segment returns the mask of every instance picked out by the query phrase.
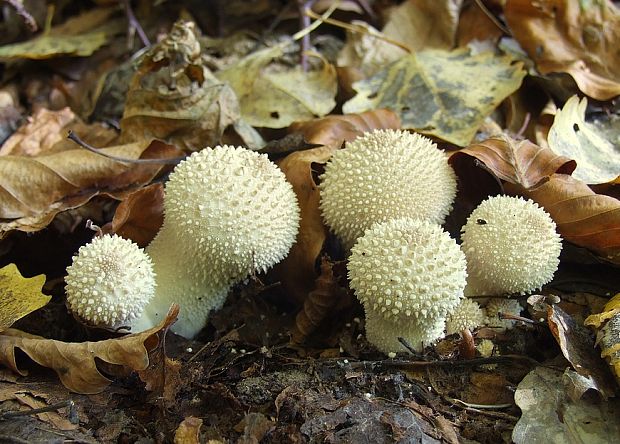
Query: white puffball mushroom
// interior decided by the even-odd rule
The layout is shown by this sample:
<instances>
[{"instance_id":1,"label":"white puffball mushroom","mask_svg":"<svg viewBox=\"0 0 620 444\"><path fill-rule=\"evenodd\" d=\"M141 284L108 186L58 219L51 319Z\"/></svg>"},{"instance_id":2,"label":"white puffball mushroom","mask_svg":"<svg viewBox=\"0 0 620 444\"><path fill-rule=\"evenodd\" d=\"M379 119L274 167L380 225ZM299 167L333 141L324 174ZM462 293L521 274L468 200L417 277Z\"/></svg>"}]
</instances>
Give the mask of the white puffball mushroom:
<instances>
[{"instance_id":1,"label":"white puffball mushroom","mask_svg":"<svg viewBox=\"0 0 620 444\"><path fill-rule=\"evenodd\" d=\"M449 335L461 332L466 329L472 330L484 324L486 317L485 313L476 302L468 298L464 298L455 309L452 313L449 314L446 320L446 333Z\"/></svg>"},{"instance_id":2,"label":"white puffball mushroom","mask_svg":"<svg viewBox=\"0 0 620 444\"><path fill-rule=\"evenodd\" d=\"M494 295L518 293L523 294L539 289L551 280L559 264L559 256L562 248L560 236L556 233L556 225L549 215L533 201L511 196L495 196L485 200L472 212L462 230L462 248L467 258L468 270L468 282L465 295Z\"/></svg>"},{"instance_id":3,"label":"white puffball mushroom","mask_svg":"<svg viewBox=\"0 0 620 444\"><path fill-rule=\"evenodd\" d=\"M66 285L66 299L68 307L74 314L88 324L110 328L116 328L128 325L139 316L153 296L156 287L152 263L148 255L133 242L115 235L105 235L93 239L89 244L82 246L73 258L73 263L67 268Z\"/></svg>"},{"instance_id":4,"label":"white puffball mushroom","mask_svg":"<svg viewBox=\"0 0 620 444\"><path fill-rule=\"evenodd\" d=\"M462 297L466 281L466 264L464 255L454 240L439 225L406 217L376 224L365 232L352 249L348 264L350 283L366 312L366 330L368 340L380 350L386 353L404 350L396 338L401 335L416 350L441 338L447 314L454 310Z\"/></svg>"},{"instance_id":5,"label":"white puffball mushroom","mask_svg":"<svg viewBox=\"0 0 620 444\"><path fill-rule=\"evenodd\" d=\"M521 314L522 308L521 304L516 299L496 298L490 298L485 307L486 318L485 323L487 326L504 330L513 328L515 325L515 321L508 319L499 319L499 313L510 314L508 315L518 316Z\"/></svg>"},{"instance_id":6,"label":"white puffball mushroom","mask_svg":"<svg viewBox=\"0 0 620 444\"><path fill-rule=\"evenodd\" d=\"M181 308L178 321L170 328L175 332L190 339L202 329L211 311L221 308L231 285L244 279L253 272L265 271L284 258L295 241L299 222L299 212L296 196L281 170L263 154L233 146L219 146L194 153L175 167L166 185L164 203L164 223L159 233L146 250L152 258L158 281L158 288L152 301L144 311L144 315L132 325L138 331L153 326L165 316L172 302L178 302Z\"/></svg>"},{"instance_id":7,"label":"white puffball mushroom","mask_svg":"<svg viewBox=\"0 0 620 444\"><path fill-rule=\"evenodd\" d=\"M404 131L387 129L369 132L346 144L344 149L336 151L326 165L320 186L321 195L320 208L327 224L348 249L374 223L405 217L425 220L441 224L451 209L456 193L456 175L448 163L446 155L429 139L421 135Z\"/></svg>"}]
</instances>

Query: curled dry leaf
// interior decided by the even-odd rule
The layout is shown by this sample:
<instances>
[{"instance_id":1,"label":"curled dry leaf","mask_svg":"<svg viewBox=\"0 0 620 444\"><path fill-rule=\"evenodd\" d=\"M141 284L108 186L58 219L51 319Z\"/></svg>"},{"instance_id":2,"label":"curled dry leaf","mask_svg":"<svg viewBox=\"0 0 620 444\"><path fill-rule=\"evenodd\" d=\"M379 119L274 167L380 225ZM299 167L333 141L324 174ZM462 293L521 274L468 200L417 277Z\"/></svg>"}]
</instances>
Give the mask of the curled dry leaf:
<instances>
[{"instance_id":1,"label":"curled dry leaf","mask_svg":"<svg viewBox=\"0 0 620 444\"><path fill-rule=\"evenodd\" d=\"M338 283L334 276L333 269L333 263L324 257L321 263L321 273L316 280L316 288L308 294L301 311L297 314L295 327L292 334L292 341L296 343L303 343L306 338L317 328L324 319L328 317L341 298L346 292Z\"/></svg>"},{"instance_id":2,"label":"curled dry leaf","mask_svg":"<svg viewBox=\"0 0 620 444\"><path fill-rule=\"evenodd\" d=\"M327 162L334 150L338 149L344 141L352 140L364 132L380 128L399 128L400 122L395 113L385 110L376 110L358 114L328 117L305 122L298 122L291 126L291 131L303 133L308 143L325 145L317 148L291 153L279 162L279 166L285 174L287 179L292 185L299 203L301 218L297 240L284 261L274 267L274 275L278 277L286 294L297 302L302 302L313 288L317 274L315 268L317 259L327 235L327 228L324 226L319 208L320 194L315 178L321 166Z\"/></svg>"},{"instance_id":3,"label":"curled dry leaf","mask_svg":"<svg viewBox=\"0 0 620 444\"><path fill-rule=\"evenodd\" d=\"M620 94L620 54L617 50L617 45L620 40L620 13L614 3L608 0L593 2L584 2L573 0L554 0L539 2L528 0L508 0L504 9L506 20L515 38L533 60L541 73L565 72L572 76L580 90L589 96L599 100L608 100Z\"/></svg>"},{"instance_id":4,"label":"curled dry leaf","mask_svg":"<svg viewBox=\"0 0 620 444\"><path fill-rule=\"evenodd\" d=\"M495 176L504 181L515 184L519 184L524 188L528 189L536 186L553 174L557 172L569 174L575 169L577 163L567 157L559 156L549 149L543 148L526 140L521 141L505 138L503 139L489 139L479 143L471 145L454 153L449 160L453 164L460 156L468 155L477 159L490 169Z\"/></svg>"},{"instance_id":5,"label":"curled dry leaf","mask_svg":"<svg viewBox=\"0 0 620 444\"><path fill-rule=\"evenodd\" d=\"M568 314L561 309L559 305L549 305L547 317L550 330L559 345L564 356L571 364L576 372L588 381L588 387L596 390L606 399L615 395L616 388L613 379L597 354L594 345L594 341L586 328L579 324Z\"/></svg>"},{"instance_id":6,"label":"curled dry leaf","mask_svg":"<svg viewBox=\"0 0 620 444\"><path fill-rule=\"evenodd\" d=\"M123 117L121 121L121 137L124 142L143 140L160 139L184 149L193 151L218 143L225 129L239 118L239 106L235 94L229 86L216 78L203 63L201 56L201 46L198 40L196 27L193 22L178 21L173 27L170 33L159 43L153 46L141 61L137 71L132 78L127 95Z\"/></svg>"},{"instance_id":7,"label":"curled dry leaf","mask_svg":"<svg viewBox=\"0 0 620 444\"><path fill-rule=\"evenodd\" d=\"M102 229L104 233L115 233L126 239L131 239L141 247L147 246L157 233L163 222L163 208L164 188L161 183L155 183L131 193L120 203L116 209L113 219L110 223L105 225Z\"/></svg>"},{"instance_id":8,"label":"curled dry leaf","mask_svg":"<svg viewBox=\"0 0 620 444\"><path fill-rule=\"evenodd\" d=\"M48 225L56 214L62 211L80 206L99 194L107 194L122 199L122 193L128 189L148 182L160 172L164 165L155 164L139 165L115 161L77 147L47 155L34 157L6 156L0 157L0 219L4 219L0 224L0 238L10 231L15 229L28 232L37 231ZM164 159L179 156L179 150L172 146L159 141L148 142L144 141L101 149L104 153L129 159L146 158Z\"/></svg>"},{"instance_id":9,"label":"curled dry leaf","mask_svg":"<svg viewBox=\"0 0 620 444\"><path fill-rule=\"evenodd\" d=\"M19 349L38 364L56 371L63 385L72 391L84 394L101 393L112 381L102 375L97 368L97 359L109 364L120 366L125 370L138 371L147 369L151 352L157 349L168 329L176 320L179 309L178 305L173 305L165 318L159 325L143 332L119 338L96 342L68 343L44 338L13 329L8 329L0 335L0 362L20 375L27 375L25 371L19 369L16 362L15 350Z\"/></svg>"}]
</instances>

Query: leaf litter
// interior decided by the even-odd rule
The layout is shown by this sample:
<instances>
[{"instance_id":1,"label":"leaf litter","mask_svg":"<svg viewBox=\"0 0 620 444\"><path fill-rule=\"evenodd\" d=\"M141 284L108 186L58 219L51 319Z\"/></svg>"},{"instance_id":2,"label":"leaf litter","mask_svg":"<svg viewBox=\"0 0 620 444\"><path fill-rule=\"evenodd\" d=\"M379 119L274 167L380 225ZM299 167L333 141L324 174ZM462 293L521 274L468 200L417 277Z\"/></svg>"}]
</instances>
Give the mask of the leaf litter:
<instances>
[{"instance_id":1,"label":"leaf litter","mask_svg":"<svg viewBox=\"0 0 620 444\"><path fill-rule=\"evenodd\" d=\"M0 427L15 427L16 436L34 441L56 439L55 433L84 442L111 442L156 439L171 442L396 442L404 440L496 442L581 439L596 442L617 428L616 393L618 331L616 306L601 307L620 287L617 271L619 254L618 159L616 134L618 81L612 43L620 30L614 2L474 2L417 0L379 2L322 0L313 2L217 0L202 9L190 2L159 2L146 9L129 2L119 7L60 6L52 13L34 2L27 5L43 30L36 35L23 12L0 39L5 68L0 93L10 109L0 115L4 142L0 149L0 255L7 279L0 306L0 359L11 372L0 368ZM533 199L550 213L565 243L559 275L538 294L515 321L519 327L503 332L487 327L443 339L420 354L381 355L364 339L364 313L347 284L346 252L323 222L319 208L319 178L329 157L365 131L402 128L427 134L450 154L460 193L445 226L456 236L470 211L485 197L503 192ZM154 330L130 335L90 328L71 318L64 305L63 270L74 252L92 237L83 217L91 218L90 227L147 245L162 224L164 187L171 168L187 154L218 144L242 145L267 154L281 167L298 197L302 218L297 242L286 259L271 271L238 284L194 341L166 333L174 314ZM583 322L590 313L603 313L594 321ZM609 399L592 403L593 393ZM546 423L541 411L553 412ZM66 140L68 129L78 137ZM141 50L145 41L157 42Z\"/></svg>"}]
</instances>

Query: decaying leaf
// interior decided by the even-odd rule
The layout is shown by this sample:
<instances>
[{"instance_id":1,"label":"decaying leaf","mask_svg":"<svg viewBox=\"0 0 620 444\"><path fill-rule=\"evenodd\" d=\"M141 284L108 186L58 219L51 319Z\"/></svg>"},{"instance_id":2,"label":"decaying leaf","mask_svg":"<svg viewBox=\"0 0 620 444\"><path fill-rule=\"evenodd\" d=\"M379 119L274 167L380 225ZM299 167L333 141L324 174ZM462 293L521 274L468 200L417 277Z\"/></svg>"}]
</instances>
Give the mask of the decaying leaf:
<instances>
[{"instance_id":1,"label":"decaying leaf","mask_svg":"<svg viewBox=\"0 0 620 444\"><path fill-rule=\"evenodd\" d=\"M521 63L514 63L509 56L497 56L490 52L473 55L466 49L461 48L450 52L441 50L426 50L409 55L386 67L371 78L357 82L353 86L358 94L342 106L346 113L366 111L370 109L383 108L394 110L401 118L403 127L434 136L460 146L468 145L485 117L489 115L503 99L518 89L525 74Z\"/></svg>"},{"instance_id":2,"label":"decaying leaf","mask_svg":"<svg viewBox=\"0 0 620 444\"><path fill-rule=\"evenodd\" d=\"M110 16L114 12L114 8L97 8L69 20L62 25L45 32L40 36L25 42L7 45L0 47L0 58L14 58L45 59L63 56L75 56L84 57L90 55L106 43L110 37L122 30L122 24L117 21L108 21Z\"/></svg>"},{"instance_id":3,"label":"decaying leaf","mask_svg":"<svg viewBox=\"0 0 620 444\"><path fill-rule=\"evenodd\" d=\"M300 122L291 126L291 131L303 133L307 142L325 145L316 148L292 153L279 162L279 166L285 174L287 179L292 185L299 203L301 218L298 236L286 259L274 268L274 274L280 279L283 288L292 299L300 302L304 301L309 291L313 289L316 277L316 261L327 235L327 229L323 223L319 208L319 190L314 176L319 173L320 166L326 163L334 150L339 148L345 140L352 140L364 132L380 128L398 128L400 122L393 112L384 110L379 110L355 115L331 116L306 122Z\"/></svg>"},{"instance_id":4,"label":"decaying leaf","mask_svg":"<svg viewBox=\"0 0 620 444\"><path fill-rule=\"evenodd\" d=\"M329 146L337 148L341 147L344 142L353 140L365 132L380 128L385 129L398 129L401 125L398 115L392 111L383 109L378 109L358 114L331 115L324 118L309 121L293 123L289 128L289 133L302 133L305 142L312 144Z\"/></svg>"},{"instance_id":5,"label":"decaying leaf","mask_svg":"<svg viewBox=\"0 0 620 444\"><path fill-rule=\"evenodd\" d=\"M306 338L311 334L330 313L335 306L340 302L342 296L346 294L346 290L339 285L334 276L333 269L333 263L324 257L321 263L321 271L319 276L316 280L316 286L314 290L309 293L305 301L302 309L297 315L294 329L292 335L292 341L296 343L303 343Z\"/></svg>"},{"instance_id":6,"label":"decaying leaf","mask_svg":"<svg viewBox=\"0 0 620 444\"><path fill-rule=\"evenodd\" d=\"M418 51L429 48L444 49L448 50L454 47L455 35L462 0L408 0L391 10L385 26L381 33L375 31L370 25L360 21L353 21L354 25L363 29L367 28L368 32L347 32L346 44L341 51L338 58L338 65L360 69L366 76L373 75L387 64L391 63L408 54L406 50L390 41L395 41L412 51ZM378 38L377 35L382 35L385 39Z\"/></svg>"},{"instance_id":7,"label":"decaying leaf","mask_svg":"<svg viewBox=\"0 0 620 444\"><path fill-rule=\"evenodd\" d=\"M217 79L203 64L201 58L201 47L196 34L196 25L192 22L178 21L166 38L152 48L142 59L137 71L132 79L127 96L123 117L120 123L122 140L126 142L143 140L160 139L184 149L194 151L219 143L224 130L239 118L239 106L234 93L229 86Z\"/></svg>"},{"instance_id":8,"label":"decaying leaf","mask_svg":"<svg viewBox=\"0 0 620 444\"><path fill-rule=\"evenodd\" d=\"M495 176L504 181L520 185L524 188L529 189L540 184L553 174L559 172L569 175L575 168L575 162L567 157L558 155L549 149L542 148L527 140L519 141L507 138L493 138L471 145L452 154L449 162L454 163L459 156L467 155L476 158L492 171Z\"/></svg>"},{"instance_id":9,"label":"decaying leaf","mask_svg":"<svg viewBox=\"0 0 620 444\"><path fill-rule=\"evenodd\" d=\"M619 163L612 160L620 158L620 146L616 145L602 135L598 127L591 123L585 121L585 114L588 103L587 98L581 99L577 96L573 96L565 103L563 108L556 113L553 124L549 130L548 139L549 147L557 153L574 159L577 163L577 167L572 176L589 184L598 184L608 182L617 178L620 173Z\"/></svg>"},{"instance_id":10,"label":"decaying leaf","mask_svg":"<svg viewBox=\"0 0 620 444\"><path fill-rule=\"evenodd\" d=\"M12 156L0 156L0 218L4 219L0 224L0 238L7 232L15 229L23 231L37 231L48 225L56 214L61 211L82 205L96 195L104 193L111 195L150 181L162 169L163 165L135 165L112 160L73 145L57 152L55 147L52 154L32 157ZM167 158L179 156L179 151L174 147L158 141L144 141L101 149L106 154L130 159L145 158Z\"/></svg>"},{"instance_id":11,"label":"decaying leaf","mask_svg":"<svg viewBox=\"0 0 620 444\"><path fill-rule=\"evenodd\" d=\"M251 53L234 64L217 73L218 78L229 83L239 99L242 117L251 125L260 127L283 128L295 121L324 116L332 110L336 104L337 81L335 68L321 57L322 68L305 72L299 66L292 69L270 69L272 61L283 55L283 45L278 45Z\"/></svg>"},{"instance_id":12,"label":"decaying leaf","mask_svg":"<svg viewBox=\"0 0 620 444\"><path fill-rule=\"evenodd\" d=\"M592 443L601 444L608 443L610 437L620 435L620 424L618 413L620 402L616 399L611 399L606 402L595 402L589 399L573 399L569 398L567 387L567 380L565 375L553 368L539 366L533 370L520 382L514 395L516 404L521 410L522 414L512 433L512 441L517 444L546 443Z\"/></svg>"},{"instance_id":13,"label":"decaying leaf","mask_svg":"<svg viewBox=\"0 0 620 444\"><path fill-rule=\"evenodd\" d=\"M70 390L78 393L91 394L102 392L112 381L101 374L97 366L97 360L133 371L145 370L149 365L150 353L158 347L167 330L176 320L179 308L176 304L169 311L167 316L159 325L143 332L129 335L121 338L105 340L97 342L69 343L44 338L13 329L9 329L0 334L0 362L22 376L28 374L17 367L15 352L17 348L38 364L55 370L62 383Z\"/></svg>"},{"instance_id":14,"label":"decaying leaf","mask_svg":"<svg viewBox=\"0 0 620 444\"><path fill-rule=\"evenodd\" d=\"M202 419L191 416L184 419L179 425L175 432L174 439L174 444L200 444L200 430L203 422Z\"/></svg>"},{"instance_id":15,"label":"decaying leaf","mask_svg":"<svg viewBox=\"0 0 620 444\"><path fill-rule=\"evenodd\" d=\"M40 293L46 278L45 275L40 275L30 278L23 278L15 264L10 264L0 269L0 332L8 328L16 321L26 315L44 306L50 301L51 297Z\"/></svg>"},{"instance_id":16,"label":"decaying leaf","mask_svg":"<svg viewBox=\"0 0 620 444\"><path fill-rule=\"evenodd\" d=\"M550 330L559 345L563 355L571 364L576 373L582 378L578 385L599 392L603 399L613 397L616 389L614 382L604 364L600 359L594 347L594 341L589 331L583 326L579 324L567 313L557 305L550 305L547 310L547 318ZM576 394L580 397L584 391Z\"/></svg>"},{"instance_id":17,"label":"decaying leaf","mask_svg":"<svg viewBox=\"0 0 620 444\"><path fill-rule=\"evenodd\" d=\"M616 380L620 385L620 292L608 301L601 313L591 315L583 322L587 326L594 327L597 333L596 344L601 348L601 357L605 358L616 378Z\"/></svg>"},{"instance_id":18,"label":"decaying leaf","mask_svg":"<svg viewBox=\"0 0 620 444\"><path fill-rule=\"evenodd\" d=\"M505 17L514 37L534 61L539 71L543 74L562 72L570 74L575 80L579 89L589 96L599 100L608 100L620 94L620 55L617 50L617 45L620 40L620 12L613 2L608 0L595 1L551 0L536 2L529 0L508 0L504 9Z\"/></svg>"},{"instance_id":19,"label":"decaying leaf","mask_svg":"<svg viewBox=\"0 0 620 444\"><path fill-rule=\"evenodd\" d=\"M102 227L103 233L115 233L124 238L130 239L136 243L141 247L147 246L157 233L163 222L163 211L164 188L161 183L155 183L131 193L120 203L116 209L112 222Z\"/></svg>"}]
</instances>

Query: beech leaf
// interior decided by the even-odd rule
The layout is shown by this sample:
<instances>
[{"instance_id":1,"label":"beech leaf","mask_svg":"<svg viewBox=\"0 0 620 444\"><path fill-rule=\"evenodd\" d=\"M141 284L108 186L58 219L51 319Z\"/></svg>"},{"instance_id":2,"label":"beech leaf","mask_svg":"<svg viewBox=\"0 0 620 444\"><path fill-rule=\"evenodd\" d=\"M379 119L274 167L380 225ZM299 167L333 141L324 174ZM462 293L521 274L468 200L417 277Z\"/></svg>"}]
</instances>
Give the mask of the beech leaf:
<instances>
[{"instance_id":1,"label":"beech leaf","mask_svg":"<svg viewBox=\"0 0 620 444\"><path fill-rule=\"evenodd\" d=\"M119 338L95 342L69 343L44 338L13 329L8 329L0 335L0 362L23 377L28 373L19 369L16 362L15 350L18 349L38 364L56 371L63 385L72 391L84 394L93 394L102 392L112 381L101 374L97 366L97 360L122 367L131 371L142 371L148 368L150 353L159 346L167 330L176 320L179 309L178 305L174 305L160 324L148 330Z\"/></svg>"}]
</instances>

